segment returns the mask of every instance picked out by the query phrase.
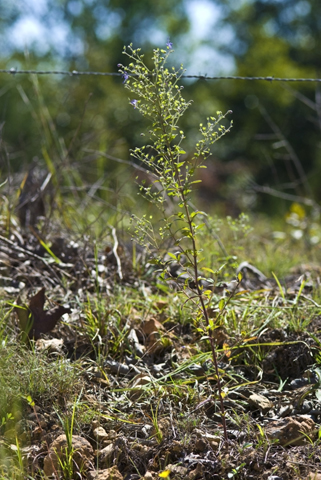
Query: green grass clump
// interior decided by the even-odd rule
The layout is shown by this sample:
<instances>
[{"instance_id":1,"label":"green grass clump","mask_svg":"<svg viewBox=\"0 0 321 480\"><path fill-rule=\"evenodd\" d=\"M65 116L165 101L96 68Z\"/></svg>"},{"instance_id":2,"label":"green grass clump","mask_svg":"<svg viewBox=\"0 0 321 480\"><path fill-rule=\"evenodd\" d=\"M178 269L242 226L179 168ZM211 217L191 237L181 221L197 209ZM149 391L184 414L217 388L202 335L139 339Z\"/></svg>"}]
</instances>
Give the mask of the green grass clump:
<instances>
[{"instance_id":1,"label":"green grass clump","mask_svg":"<svg viewBox=\"0 0 321 480\"><path fill-rule=\"evenodd\" d=\"M3 434L10 426L10 422L7 424L5 420L9 414L14 421L23 417L28 408L28 403L32 402L36 405L44 406L55 404L62 407L68 403L73 397L76 392L80 390L80 379L76 364L72 364L63 357L53 361L43 353L39 353L20 344L9 344L2 347L0 351L0 415L3 420Z\"/></svg>"}]
</instances>

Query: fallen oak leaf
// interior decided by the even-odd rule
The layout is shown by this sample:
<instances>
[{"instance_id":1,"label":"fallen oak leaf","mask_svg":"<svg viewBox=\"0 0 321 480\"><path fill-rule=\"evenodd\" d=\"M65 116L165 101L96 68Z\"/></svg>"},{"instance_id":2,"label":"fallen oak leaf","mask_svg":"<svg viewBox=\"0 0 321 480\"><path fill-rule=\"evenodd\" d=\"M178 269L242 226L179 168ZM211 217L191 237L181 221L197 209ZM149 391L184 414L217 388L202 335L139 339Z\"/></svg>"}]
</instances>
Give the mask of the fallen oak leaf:
<instances>
[{"instance_id":1,"label":"fallen oak leaf","mask_svg":"<svg viewBox=\"0 0 321 480\"><path fill-rule=\"evenodd\" d=\"M49 310L44 310L45 298L45 288L43 288L29 300L29 306L16 306L15 308L19 321L21 330L30 338L32 338L36 340L40 338L42 333L47 333L55 327L61 316L67 313L72 313L69 307L58 305Z\"/></svg>"}]
</instances>

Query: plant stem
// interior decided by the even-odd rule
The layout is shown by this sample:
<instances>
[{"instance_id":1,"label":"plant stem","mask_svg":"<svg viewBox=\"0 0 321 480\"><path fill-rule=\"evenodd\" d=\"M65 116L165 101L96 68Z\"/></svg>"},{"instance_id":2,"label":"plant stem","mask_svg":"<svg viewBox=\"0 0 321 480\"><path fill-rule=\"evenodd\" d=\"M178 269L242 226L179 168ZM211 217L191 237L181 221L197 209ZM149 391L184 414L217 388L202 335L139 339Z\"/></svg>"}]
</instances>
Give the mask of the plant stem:
<instances>
[{"instance_id":1,"label":"plant stem","mask_svg":"<svg viewBox=\"0 0 321 480\"><path fill-rule=\"evenodd\" d=\"M166 129L158 96L157 95L160 121L164 135L166 139L167 147L171 164L174 168L179 186L179 190L182 202L185 210L188 226L190 231L193 251L193 260L194 278L198 296L205 321L208 328L212 357L216 374L216 377L218 392L220 403L221 416L224 434L224 438L226 442L228 441L227 428L226 424L225 411L222 393L222 389L217 358L215 340L213 334L213 329L210 328L210 324L206 307L202 293L202 291L198 281L198 256L196 246L195 234L190 215L188 201L184 192L184 185L182 185L181 177L179 169L177 168L177 164L174 160L170 143L166 134ZM157 88L157 82L156 84L156 90Z\"/></svg>"},{"instance_id":2,"label":"plant stem","mask_svg":"<svg viewBox=\"0 0 321 480\"><path fill-rule=\"evenodd\" d=\"M215 369L218 391L220 401L221 415L225 441L228 441L227 429L226 424L225 411L222 393L222 389L221 384L217 358L215 340L213 334L213 329L210 328L210 324L206 307L202 293L202 291L198 281L198 263L195 237L187 201L184 193L182 190L181 194L186 214L189 227L191 233L191 237L193 248L193 259L194 275L197 292L201 306L204 318L209 331L209 334L212 356Z\"/></svg>"}]
</instances>

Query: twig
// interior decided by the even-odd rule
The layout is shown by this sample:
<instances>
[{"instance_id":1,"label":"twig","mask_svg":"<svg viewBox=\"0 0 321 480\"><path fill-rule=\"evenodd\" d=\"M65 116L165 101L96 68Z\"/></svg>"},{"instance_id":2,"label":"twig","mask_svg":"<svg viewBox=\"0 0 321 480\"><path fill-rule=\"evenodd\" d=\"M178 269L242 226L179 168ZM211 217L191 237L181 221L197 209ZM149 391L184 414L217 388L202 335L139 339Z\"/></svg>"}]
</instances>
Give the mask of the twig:
<instances>
[{"instance_id":1,"label":"twig","mask_svg":"<svg viewBox=\"0 0 321 480\"><path fill-rule=\"evenodd\" d=\"M307 97L301 93L295 90L286 84L283 85L283 89L284 88L287 90L294 96L307 106L315 111L317 111L317 109L316 104Z\"/></svg>"},{"instance_id":2,"label":"twig","mask_svg":"<svg viewBox=\"0 0 321 480\"><path fill-rule=\"evenodd\" d=\"M294 202L300 203L312 207L318 211L321 211L321 206L313 200L309 199L310 198L303 197L296 195L290 194L283 192L278 191L267 186L253 185L252 188L255 191L268 194L272 196L273 196Z\"/></svg>"},{"instance_id":3,"label":"twig","mask_svg":"<svg viewBox=\"0 0 321 480\"><path fill-rule=\"evenodd\" d=\"M118 244L119 246L118 241L116 233L116 229L113 227L111 227L112 235L114 240L113 253L116 259L117 265L117 271L120 279L123 279L122 269L121 268L121 263L117 252Z\"/></svg>"},{"instance_id":4,"label":"twig","mask_svg":"<svg viewBox=\"0 0 321 480\"><path fill-rule=\"evenodd\" d=\"M75 132L72 138L70 143L66 154L64 159L63 160L63 164L65 160L66 160L70 153L72 149L74 143L78 135L80 129L82 125L87 107L89 101L92 96L92 93L90 93L85 103L82 115L79 122Z\"/></svg>"},{"instance_id":5,"label":"twig","mask_svg":"<svg viewBox=\"0 0 321 480\"><path fill-rule=\"evenodd\" d=\"M204 222L207 228L210 233L214 237L223 253L224 257L228 257L228 252L227 252L223 243L218 234L212 229L211 228L208 221L206 217L204 215ZM196 211L197 211L197 209L195 205L190 201L188 203L190 207Z\"/></svg>"},{"instance_id":6,"label":"twig","mask_svg":"<svg viewBox=\"0 0 321 480\"><path fill-rule=\"evenodd\" d=\"M139 171L143 172L147 176L149 180L153 182L154 187L161 192L162 188L158 181L159 176L154 173L139 165L138 165L131 161L121 159L108 154L104 152L88 149L83 150L88 153L93 153L114 161L118 163L128 165ZM169 209L172 210L173 204L171 200L164 190L163 193L165 196Z\"/></svg>"},{"instance_id":7,"label":"twig","mask_svg":"<svg viewBox=\"0 0 321 480\"><path fill-rule=\"evenodd\" d=\"M283 134L279 126L275 123L262 105L259 105L259 109L263 117L266 121L275 134L277 135L279 139L283 144L288 152L293 163L294 164L302 182L304 185L307 193L312 197L312 191L308 181L300 160L289 142Z\"/></svg>"},{"instance_id":8,"label":"twig","mask_svg":"<svg viewBox=\"0 0 321 480\"><path fill-rule=\"evenodd\" d=\"M155 179L159 178L153 173L149 171L145 168L138 165L131 161L121 159L100 151L89 149L84 149L83 151L87 153L93 153L99 156L101 156L119 163L131 166L135 169L143 172L149 176L155 178Z\"/></svg>"},{"instance_id":9,"label":"twig","mask_svg":"<svg viewBox=\"0 0 321 480\"><path fill-rule=\"evenodd\" d=\"M0 236L0 240L3 241L8 244L15 250L21 252L38 260L42 261L45 265L55 277L58 280L59 284L63 286L62 282L61 281L54 270L47 261L43 258L27 249L18 246L13 242L6 238L1 235Z\"/></svg>"}]
</instances>

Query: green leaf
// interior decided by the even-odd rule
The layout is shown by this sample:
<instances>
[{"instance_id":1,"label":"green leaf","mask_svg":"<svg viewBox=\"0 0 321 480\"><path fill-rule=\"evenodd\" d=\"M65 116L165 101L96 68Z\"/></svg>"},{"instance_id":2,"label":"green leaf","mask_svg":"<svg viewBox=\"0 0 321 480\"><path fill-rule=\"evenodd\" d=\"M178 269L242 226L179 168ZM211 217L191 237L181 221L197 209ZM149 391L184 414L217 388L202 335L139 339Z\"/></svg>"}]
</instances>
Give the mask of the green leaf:
<instances>
[{"instance_id":1,"label":"green leaf","mask_svg":"<svg viewBox=\"0 0 321 480\"><path fill-rule=\"evenodd\" d=\"M147 262L152 265L160 265L161 263L160 259L154 258L151 259Z\"/></svg>"},{"instance_id":2,"label":"green leaf","mask_svg":"<svg viewBox=\"0 0 321 480\"><path fill-rule=\"evenodd\" d=\"M185 262L184 265L186 267L192 268L194 265L190 262Z\"/></svg>"},{"instance_id":3,"label":"green leaf","mask_svg":"<svg viewBox=\"0 0 321 480\"><path fill-rule=\"evenodd\" d=\"M205 223L203 223L199 224L199 225L195 227L195 230L203 229L201 228L204 227Z\"/></svg>"},{"instance_id":4,"label":"green leaf","mask_svg":"<svg viewBox=\"0 0 321 480\"><path fill-rule=\"evenodd\" d=\"M35 403L30 395L26 396L22 395L20 396L25 399L28 402L29 406L34 407L35 405Z\"/></svg>"},{"instance_id":5,"label":"green leaf","mask_svg":"<svg viewBox=\"0 0 321 480\"><path fill-rule=\"evenodd\" d=\"M192 212L190 216L191 216L191 220L192 219L197 215L200 215L207 216L207 214L205 212L201 211L196 211Z\"/></svg>"},{"instance_id":6,"label":"green leaf","mask_svg":"<svg viewBox=\"0 0 321 480\"><path fill-rule=\"evenodd\" d=\"M282 296L283 301L285 301L285 294L283 289L277 277L274 273L273 271L272 274L279 288L281 296Z\"/></svg>"},{"instance_id":7,"label":"green leaf","mask_svg":"<svg viewBox=\"0 0 321 480\"><path fill-rule=\"evenodd\" d=\"M206 267L202 267L202 270L207 271L207 272L215 274L214 270L211 269Z\"/></svg>"},{"instance_id":8,"label":"green leaf","mask_svg":"<svg viewBox=\"0 0 321 480\"><path fill-rule=\"evenodd\" d=\"M222 298L219 303L218 305L220 310L222 311L224 309L225 305L225 300Z\"/></svg>"},{"instance_id":9,"label":"green leaf","mask_svg":"<svg viewBox=\"0 0 321 480\"><path fill-rule=\"evenodd\" d=\"M201 293L206 296L208 298L210 298L211 297L213 292L210 290L206 290Z\"/></svg>"}]
</instances>

